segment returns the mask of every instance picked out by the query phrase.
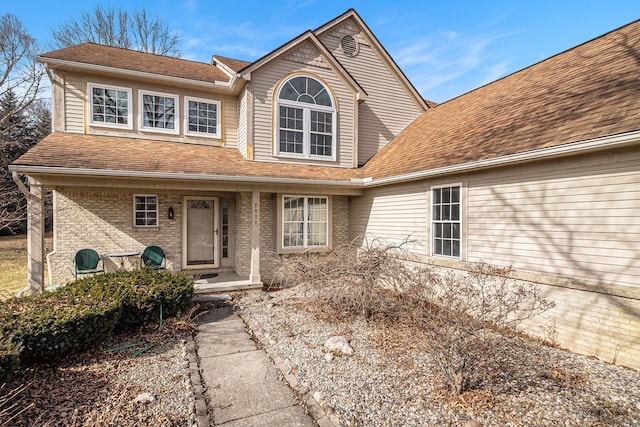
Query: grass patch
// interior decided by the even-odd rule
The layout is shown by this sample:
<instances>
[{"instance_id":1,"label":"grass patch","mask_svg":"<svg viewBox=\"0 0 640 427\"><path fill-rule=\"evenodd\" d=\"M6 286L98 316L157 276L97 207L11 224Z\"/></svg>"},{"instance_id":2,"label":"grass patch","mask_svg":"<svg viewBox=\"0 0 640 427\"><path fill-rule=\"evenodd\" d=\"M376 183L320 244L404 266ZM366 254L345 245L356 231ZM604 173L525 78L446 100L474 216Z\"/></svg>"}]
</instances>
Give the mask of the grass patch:
<instances>
[{"instance_id":1,"label":"grass patch","mask_svg":"<svg viewBox=\"0 0 640 427\"><path fill-rule=\"evenodd\" d=\"M26 235L18 235L16 236L0 236L0 301L16 295L19 290L23 289L27 284L27 239ZM50 248L52 239L50 236L45 238L45 246ZM45 284L47 281L48 274L45 264Z\"/></svg>"}]
</instances>

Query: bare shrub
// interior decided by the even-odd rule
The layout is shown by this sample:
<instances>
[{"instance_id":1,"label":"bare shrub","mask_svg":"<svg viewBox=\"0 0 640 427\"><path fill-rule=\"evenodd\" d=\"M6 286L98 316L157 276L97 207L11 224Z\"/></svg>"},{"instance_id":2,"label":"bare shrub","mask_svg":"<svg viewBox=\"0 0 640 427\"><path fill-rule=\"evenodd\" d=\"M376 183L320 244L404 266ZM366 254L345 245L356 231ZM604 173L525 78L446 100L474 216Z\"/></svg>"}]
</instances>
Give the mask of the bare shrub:
<instances>
[{"instance_id":1,"label":"bare shrub","mask_svg":"<svg viewBox=\"0 0 640 427\"><path fill-rule=\"evenodd\" d=\"M451 271L441 274L435 274L430 270L428 275L422 274L420 278L425 286L411 286L405 294L409 309L406 313L407 319L420 326L426 337L424 341L438 369L446 381L451 395L457 395L470 388L472 378L485 378L500 367L496 365L505 349L505 334L516 332L523 321L539 314L552 307L554 303L544 299L539 293L536 287L512 280L509 276L512 270L494 266L481 262L472 265L467 273L455 273Z\"/></svg>"},{"instance_id":2,"label":"bare shrub","mask_svg":"<svg viewBox=\"0 0 640 427\"><path fill-rule=\"evenodd\" d=\"M401 325L413 329L434 362L453 397L492 380L493 376L504 374L500 365L504 352L508 350L506 336L517 331L523 321L541 313L555 305L539 294L536 287L510 279L511 268L501 268L484 263L471 264L468 271L435 273L432 266L421 264L410 264L400 256L408 240L395 244L386 243L378 239L364 239L362 246L351 244L342 246L325 254L306 253L280 257L280 267L275 276L281 286L301 285L312 302L305 308L321 315L325 320L334 321L362 315L376 327L397 327Z\"/></svg>"},{"instance_id":3,"label":"bare shrub","mask_svg":"<svg viewBox=\"0 0 640 427\"><path fill-rule=\"evenodd\" d=\"M402 253L405 245L409 243L408 238L399 243L390 243L377 239L364 238L362 245L358 245L354 242L340 246L327 253L306 253L278 257L280 265L274 279L282 286L304 285L310 297L331 308L337 313L348 316L361 315L367 318L385 312L389 313L400 300L398 292L410 282L410 272L397 256Z\"/></svg>"},{"instance_id":4,"label":"bare shrub","mask_svg":"<svg viewBox=\"0 0 640 427\"><path fill-rule=\"evenodd\" d=\"M2 384L0 387L0 427L8 426L22 414L32 409L35 405L31 403L25 406L23 399L23 392L31 386L31 384L22 385L11 389L6 389L8 384Z\"/></svg>"}]
</instances>

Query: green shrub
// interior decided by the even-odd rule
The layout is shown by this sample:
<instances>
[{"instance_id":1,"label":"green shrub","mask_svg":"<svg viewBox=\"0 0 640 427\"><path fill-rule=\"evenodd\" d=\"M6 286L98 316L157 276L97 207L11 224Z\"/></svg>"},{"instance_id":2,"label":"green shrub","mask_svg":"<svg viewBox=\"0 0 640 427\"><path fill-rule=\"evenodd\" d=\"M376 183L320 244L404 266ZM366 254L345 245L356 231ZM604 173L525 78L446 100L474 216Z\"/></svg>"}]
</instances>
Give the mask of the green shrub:
<instances>
[{"instance_id":1,"label":"green shrub","mask_svg":"<svg viewBox=\"0 0 640 427\"><path fill-rule=\"evenodd\" d=\"M187 310L190 304L193 290L191 281L185 275L176 275L166 272L159 273L143 269L132 271L125 271L93 276L69 284L54 291L21 299L13 298L0 304L0 377L10 375L20 361L46 360L89 348L104 340L116 331L126 330L158 318L161 305L164 317L174 316Z\"/></svg>"},{"instance_id":2,"label":"green shrub","mask_svg":"<svg viewBox=\"0 0 640 427\"><path fill-rule=\"evenodd\" d=\"M19 358L22 347L15 339L13 336L8 335L0 338L0 384L6 383L12 374L19 365Z\"/></svg>"}]
</instances>

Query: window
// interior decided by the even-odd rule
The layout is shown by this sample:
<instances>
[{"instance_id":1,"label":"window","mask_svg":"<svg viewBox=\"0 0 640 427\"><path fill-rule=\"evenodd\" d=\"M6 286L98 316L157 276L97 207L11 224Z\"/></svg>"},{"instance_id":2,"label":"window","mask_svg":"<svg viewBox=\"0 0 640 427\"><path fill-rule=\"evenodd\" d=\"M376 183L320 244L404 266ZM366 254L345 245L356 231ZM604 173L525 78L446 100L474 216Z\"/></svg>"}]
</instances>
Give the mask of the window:
<instances>
[{"instance_id":1,"label":"window","mask_svg":"<svg viewBox=\"0 0 640 427\"><path fill-rule=\"evenodd\" d=\"M275 138L277 147L277 154L282 156L312 158L326 160L335 160L336 145L335 141L336 113L332 97L329 91L320 81L308 76L296 76L287 80L281 87L278 94L276 107L277 115L277 126Z\"/></svg>"},{"instance_id":2,"label":"window","mask_svg":"<svg viewBox=\"0 0 640 427\"><path fill-rule=\"evenodd\" d=\"M282 200L283 205L282 214L282 248L297 248L324 247L328 246L328 197L284 196Z\"/></svg>"},{"instance_id":3,"label":"window","mask_svg":"<svg viewBox=\"0 0 640 427\"><path fill-rule=\"evenodd\" d=\"M204 136L216 138L220 137L219 121L220 107L220 102L208 100L185 97L185 133L191 135Z\"/></svg>"},{"instance_id":4,"label":"window","mask_svg":"<svg viewBox=\"0 0 640 427\"><path fill-rule=\"evenodd\" d=\"M221 235L221 240L222 258L229 258L229 203L224 200L221 204L221 226L222 230Z\"/></svg>"},{"instance_id":5,"label":"window","mask_svg":"<svg viewBox=\"0 0 640 427\"><path fill-rule=\"evenodd\" d=\"M134 195L134 227L158 227L158 200L156 195Z\"/></svg>"},{"instance_id":6,"label":"window","mask_svg":"<svg viewBox=\"0 0 640 427\"><path fill-rule=\"evenodd\" d=\"M89 121L90 125L130 129L132 128L131 89L113 86L107 86L90 83L88 84L89 114Z\"/></svg>"},{"instance_id":7,"label":"window","mask_svg":"<svg viewBox=\"0 0 640 427\"><path fill-rule=\"evenodd\" d=\"M157 93L140 91L140 121L139 125L141 130L151 130L159 132L172 133L178 134L178 97L174 95L170 95Z\"/></svg>"},{"instance_id":8,"label":"window","mask_svg":"<svg viewBox=\"0 0 640 427\"><path fill-rule=\"evenodd\" d=\"M432 254L460 258L461 254L461 185L437 187L432 188Z\"/></svg>"}]
</instances>

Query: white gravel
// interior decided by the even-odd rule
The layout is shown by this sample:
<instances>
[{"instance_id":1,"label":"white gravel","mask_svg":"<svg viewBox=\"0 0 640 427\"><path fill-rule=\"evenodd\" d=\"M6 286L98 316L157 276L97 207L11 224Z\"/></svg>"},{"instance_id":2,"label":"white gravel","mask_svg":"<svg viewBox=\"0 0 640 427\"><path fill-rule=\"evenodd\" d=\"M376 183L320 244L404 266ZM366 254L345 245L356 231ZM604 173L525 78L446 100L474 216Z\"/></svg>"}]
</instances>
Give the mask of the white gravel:
<instances>
[{"instance_id":1,"label":"white gravel","mask_svg":"<svg viewBox=\"0 0 640 427\"><path fill-rule=\"evenodd\" d=\"M408 348L384 348L385 335L362 319L347 323L331 324L319 320L304 309L309 303L296 289L262 294L248 294L238 302L243 314L258 324L275 349L290 361L293 373L299 382L321 393L345 426L459 426L471 419L488 426L640 426L640 373L635 371L517 338L510 339L501 364L508 367L506 371L487 368L493 379L483 386L453 399L446 396L443 383L438 376L430 358L417 341ZM345 335L356 353L350 357L336 357L329 361L325 358L324 342L333 335Z\"/></svg>"}]
</instances>

